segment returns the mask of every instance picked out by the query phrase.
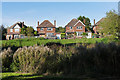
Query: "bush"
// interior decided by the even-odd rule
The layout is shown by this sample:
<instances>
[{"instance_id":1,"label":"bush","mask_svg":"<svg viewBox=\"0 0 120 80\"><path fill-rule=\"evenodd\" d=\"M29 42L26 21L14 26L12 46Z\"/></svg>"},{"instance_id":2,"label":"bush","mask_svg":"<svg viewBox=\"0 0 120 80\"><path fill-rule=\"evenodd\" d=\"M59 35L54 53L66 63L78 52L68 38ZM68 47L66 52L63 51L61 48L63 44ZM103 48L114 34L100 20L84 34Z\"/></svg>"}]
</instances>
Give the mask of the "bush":
<instances>
[{"instance_id":1,"label":"bush","mask_svg":"<svg viewBox=\"0 0 120 80\"><path fill-rule=\"evenodd\" d=\"M39 46L35 45L33 46L20 48L14 53L13 58L13 62L11 65L12 70L20 72L34 73L41 74L45 73L56 74L65 74L70 75L68 74L76 75L80 76L81 75L100 76L102 75L115 76L120 76L120 52L120 45L116 45L115 43L111 43L107 44L103 43L98 43L90 45L86 44L81 44L69 45L69 46L53 43L49 43L51 44L46 44L46 46ZM7 59L6 57L5 59Z\"/></svg>"},{"instance_id":2,"label":"bush","mask_svg":"<svg viewBox=\"0 0 120 80\"><path fill-rule=\"evenodd\" d=\"M10 71L10 66L12 62L13 58L13 50L12 52L11 48L6 49L8 50L4 49L1 53L0 51L0 59L2 59L2 70L3 72L8 71Z\"/></svg>"},{"instance_id":3,"label":"bush","mask_svg":"<svg viewBox=\"0 0 120 80\"><path fill-rule=\"evenodd\" d=\"M41 46L33 46L35 47L29 46L31 47L26 47L20 48L16 51L13 57L14 62L14 66L13 69L14 67L13 71L15 69L16 70L17 68L17 71L23 72L38 73L39 69L43 68L42 67L42 65L45 61L45 58L51 51L49 48ZM40 73L45 71L43 70L41 70Z\"/></svg>"}]
</instances>

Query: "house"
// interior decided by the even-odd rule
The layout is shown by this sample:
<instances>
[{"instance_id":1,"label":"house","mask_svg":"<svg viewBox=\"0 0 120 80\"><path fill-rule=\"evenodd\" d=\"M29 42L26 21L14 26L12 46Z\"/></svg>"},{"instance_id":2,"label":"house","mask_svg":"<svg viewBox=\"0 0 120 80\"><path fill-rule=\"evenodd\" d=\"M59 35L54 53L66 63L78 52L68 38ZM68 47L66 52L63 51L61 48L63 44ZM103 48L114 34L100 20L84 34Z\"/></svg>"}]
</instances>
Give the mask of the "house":
<instances>
[{"instance_id":1,"label":"house","mask_svg":"<svg viewBox=\"0 0 120 80\"><path fill-rule=\"evenodd\" d=\"M94 18L94 21L93 30L95 34L101 35L101 33L99 33L99 30L103 28L100 27L100 23L104 21L105 18L103 18L101 19L96 23Z\"/></svg>"},{"instance_id":2,"label":"house","mask_svg":"<svg viewBox=\"0 0 120 80\"><path fill-rule=\"evenodd\" d=\"M28 26L24 25L24 22L18 22L16 23L11 26L7 28L7 33L6 38L7 40L14 39L22 38L24 35L22 34L20 34L21 29L23 26L26 27Z\"/></svg>"},{"instance_id":3,"label":"house","mask_svg":"<svg viewBox=\"0 0 120 80\"><path fill-rule=\"evenodd\" d=\"M38 30L38 35L41 37L50 37L55 36L55 32L56 24L56 20L54 20L54 25L48 20L44 20L40 25L38 20L37 32Z\"/></svg>"},{"instance_id":4,"label":"house","mask_svg":"<svg viewBox=\"0 0 120 80\"><path fill-rule=\"evenodd\" d=\"M76 37L78 38L82 38L82 35L81 35L84 31L85 33L85 23L84 25L85 21L85 19L83 24L80 20L76 19L72 19L65 27L66 31L66 35L75 34L76 32Z\"/></svg>"}]
</instances>

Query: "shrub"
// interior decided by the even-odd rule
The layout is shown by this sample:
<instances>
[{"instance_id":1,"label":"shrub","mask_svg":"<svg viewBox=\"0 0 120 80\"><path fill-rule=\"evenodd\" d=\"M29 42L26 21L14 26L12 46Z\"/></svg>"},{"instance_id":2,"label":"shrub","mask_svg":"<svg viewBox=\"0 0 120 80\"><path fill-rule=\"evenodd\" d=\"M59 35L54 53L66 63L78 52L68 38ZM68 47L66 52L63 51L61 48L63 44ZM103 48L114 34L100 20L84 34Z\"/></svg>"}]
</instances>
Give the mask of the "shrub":
<instances>
[{"instance_id":1,"label":"shrub","mask_svg":"<svg viewBox=\"0 0 120 80\"><path fill-rule=\"evenodd\" d=\"M14 67L16 67L12 70L16 69L15 70L17 69L17 71L26 72L34 73L38 73L39 69L43 68L42 67L42 65L45 61L45 58L51 51L49 48L41 46L33 46L35 47L29 46L31 47L26 47L20 48L16 51L13 57L14 63ZM44 70L41 70L40 73L44 72Z\"/></svg>"},{"instance_id":2,"label":"shrub","mask_svg":"<svg viewBox=\"0 0 120 80\"><path fill-rule=\"evenodd\" d=\"M2 59L2 70L3 72L8 71L10 71L10 66L12 62L13 58L13 52L10 47L6 50L5 48L4 50L0 52L0 59Z\"/></svg>"}]
</instances>

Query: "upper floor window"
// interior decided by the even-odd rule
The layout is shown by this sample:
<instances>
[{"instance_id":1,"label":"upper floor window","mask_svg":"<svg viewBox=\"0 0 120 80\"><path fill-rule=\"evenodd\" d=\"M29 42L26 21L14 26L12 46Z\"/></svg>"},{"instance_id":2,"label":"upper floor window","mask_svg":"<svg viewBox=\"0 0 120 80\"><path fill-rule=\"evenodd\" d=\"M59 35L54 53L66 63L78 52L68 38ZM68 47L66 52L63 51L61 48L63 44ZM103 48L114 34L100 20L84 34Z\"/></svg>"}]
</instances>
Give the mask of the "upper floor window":
<instances>
[{"instance_id":1,"label":"upper floor window","mask_svg":"<svg viewBox=\"0 0 120 80\"><path fill-rule=\"evenodd\" d=\"M72 26L70 26L70 29L72 29Z\"/></svg>"},{"instance_id":2,"label":"upper floor window","mask_svg":"<svg viewBox=\"0 0 120 80\"><path fill-rule=\"evenodd\" d=\"M52 31L53 29L54 28L51 27L47 28L47 31Z\"/></svg>"},{"instance_id":3,"label":"upper floor window","mask_svg":"<svg viewBox=\"0 0 120 80\"><path fill-rule=\"evenodd\" d=\"M10 32L13 32L13 29L10 29Z\"/></svg>"},{"instance_id":4,"label":"upper floor window","mask_svg":"<svg viewBox=\"0 0 120 80\"><path fill-rule=\"evenodd\" d=\"M82 26L77 26L77 29L82 29Z\"/></svg>"},{"instance_id":5,"label":"upper floor window","mask_svg":"<svg viewBox=\"0 0 120 80\"><path fill-rule=\"evenodd\" d=\"M43 28L40 28L41 31L43 31Z\"/></svg>"},{"instance_id":6,"label":"upper floor window","mask_svg":"<svg viewBox=\"0 0 120 80\"><path fill-rule=\"evenodd\" d=\"M19 29L15 29L15 32L19 32Z\"/></svg>"}]
</instances>

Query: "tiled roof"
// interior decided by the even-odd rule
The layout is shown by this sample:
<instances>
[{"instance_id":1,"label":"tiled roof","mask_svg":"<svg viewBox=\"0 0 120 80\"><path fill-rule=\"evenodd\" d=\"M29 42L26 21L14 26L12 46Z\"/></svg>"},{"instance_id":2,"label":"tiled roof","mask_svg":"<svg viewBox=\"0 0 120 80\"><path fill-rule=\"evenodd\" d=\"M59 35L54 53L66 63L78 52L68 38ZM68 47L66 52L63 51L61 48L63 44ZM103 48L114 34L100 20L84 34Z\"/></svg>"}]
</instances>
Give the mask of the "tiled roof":
<instances>
[{"instance_id":1,"label":"tiled roof","mask_svg":"<svg viewBox=\"0 0 120 80\"><path fill-rule=\"evenodd\" d=\"M48 20L44 20L41 24L36 27L56 27Z\"/></svg>"},{"instance_id":2,"label":"tiled roof","mask_svg":"<svg viewBox=\"0 0 120 80\"><path fill-rule=\"evenodd\" d=\"M22 27L23 22L18 22L9 27L9 29L13 29L16 25L20 25L18 26L21 27L22 29ZM23 26L27 27L28 26L24 25Z\"/></svg>"},{"instance_id":3,"label":"tiled roof","mask_svg":"<svg viewBox=\"0 0 120 80\"><path fill-rule=\"evenodd\" d=\"M103 18L99 20L95 25L99 25L102 21L104 21L105 18Z\"/></svg>"},{"instance_id":4,"label":"tiled roof","mask_svg":"<svg viewBox=\"0 0 120 80\"><path fill-rule=\"evenodd\" d=\"M67 27L73 26L80 20L77 19L73 19L64 27L69 26Z\"/></svg>"}]
</instances>

